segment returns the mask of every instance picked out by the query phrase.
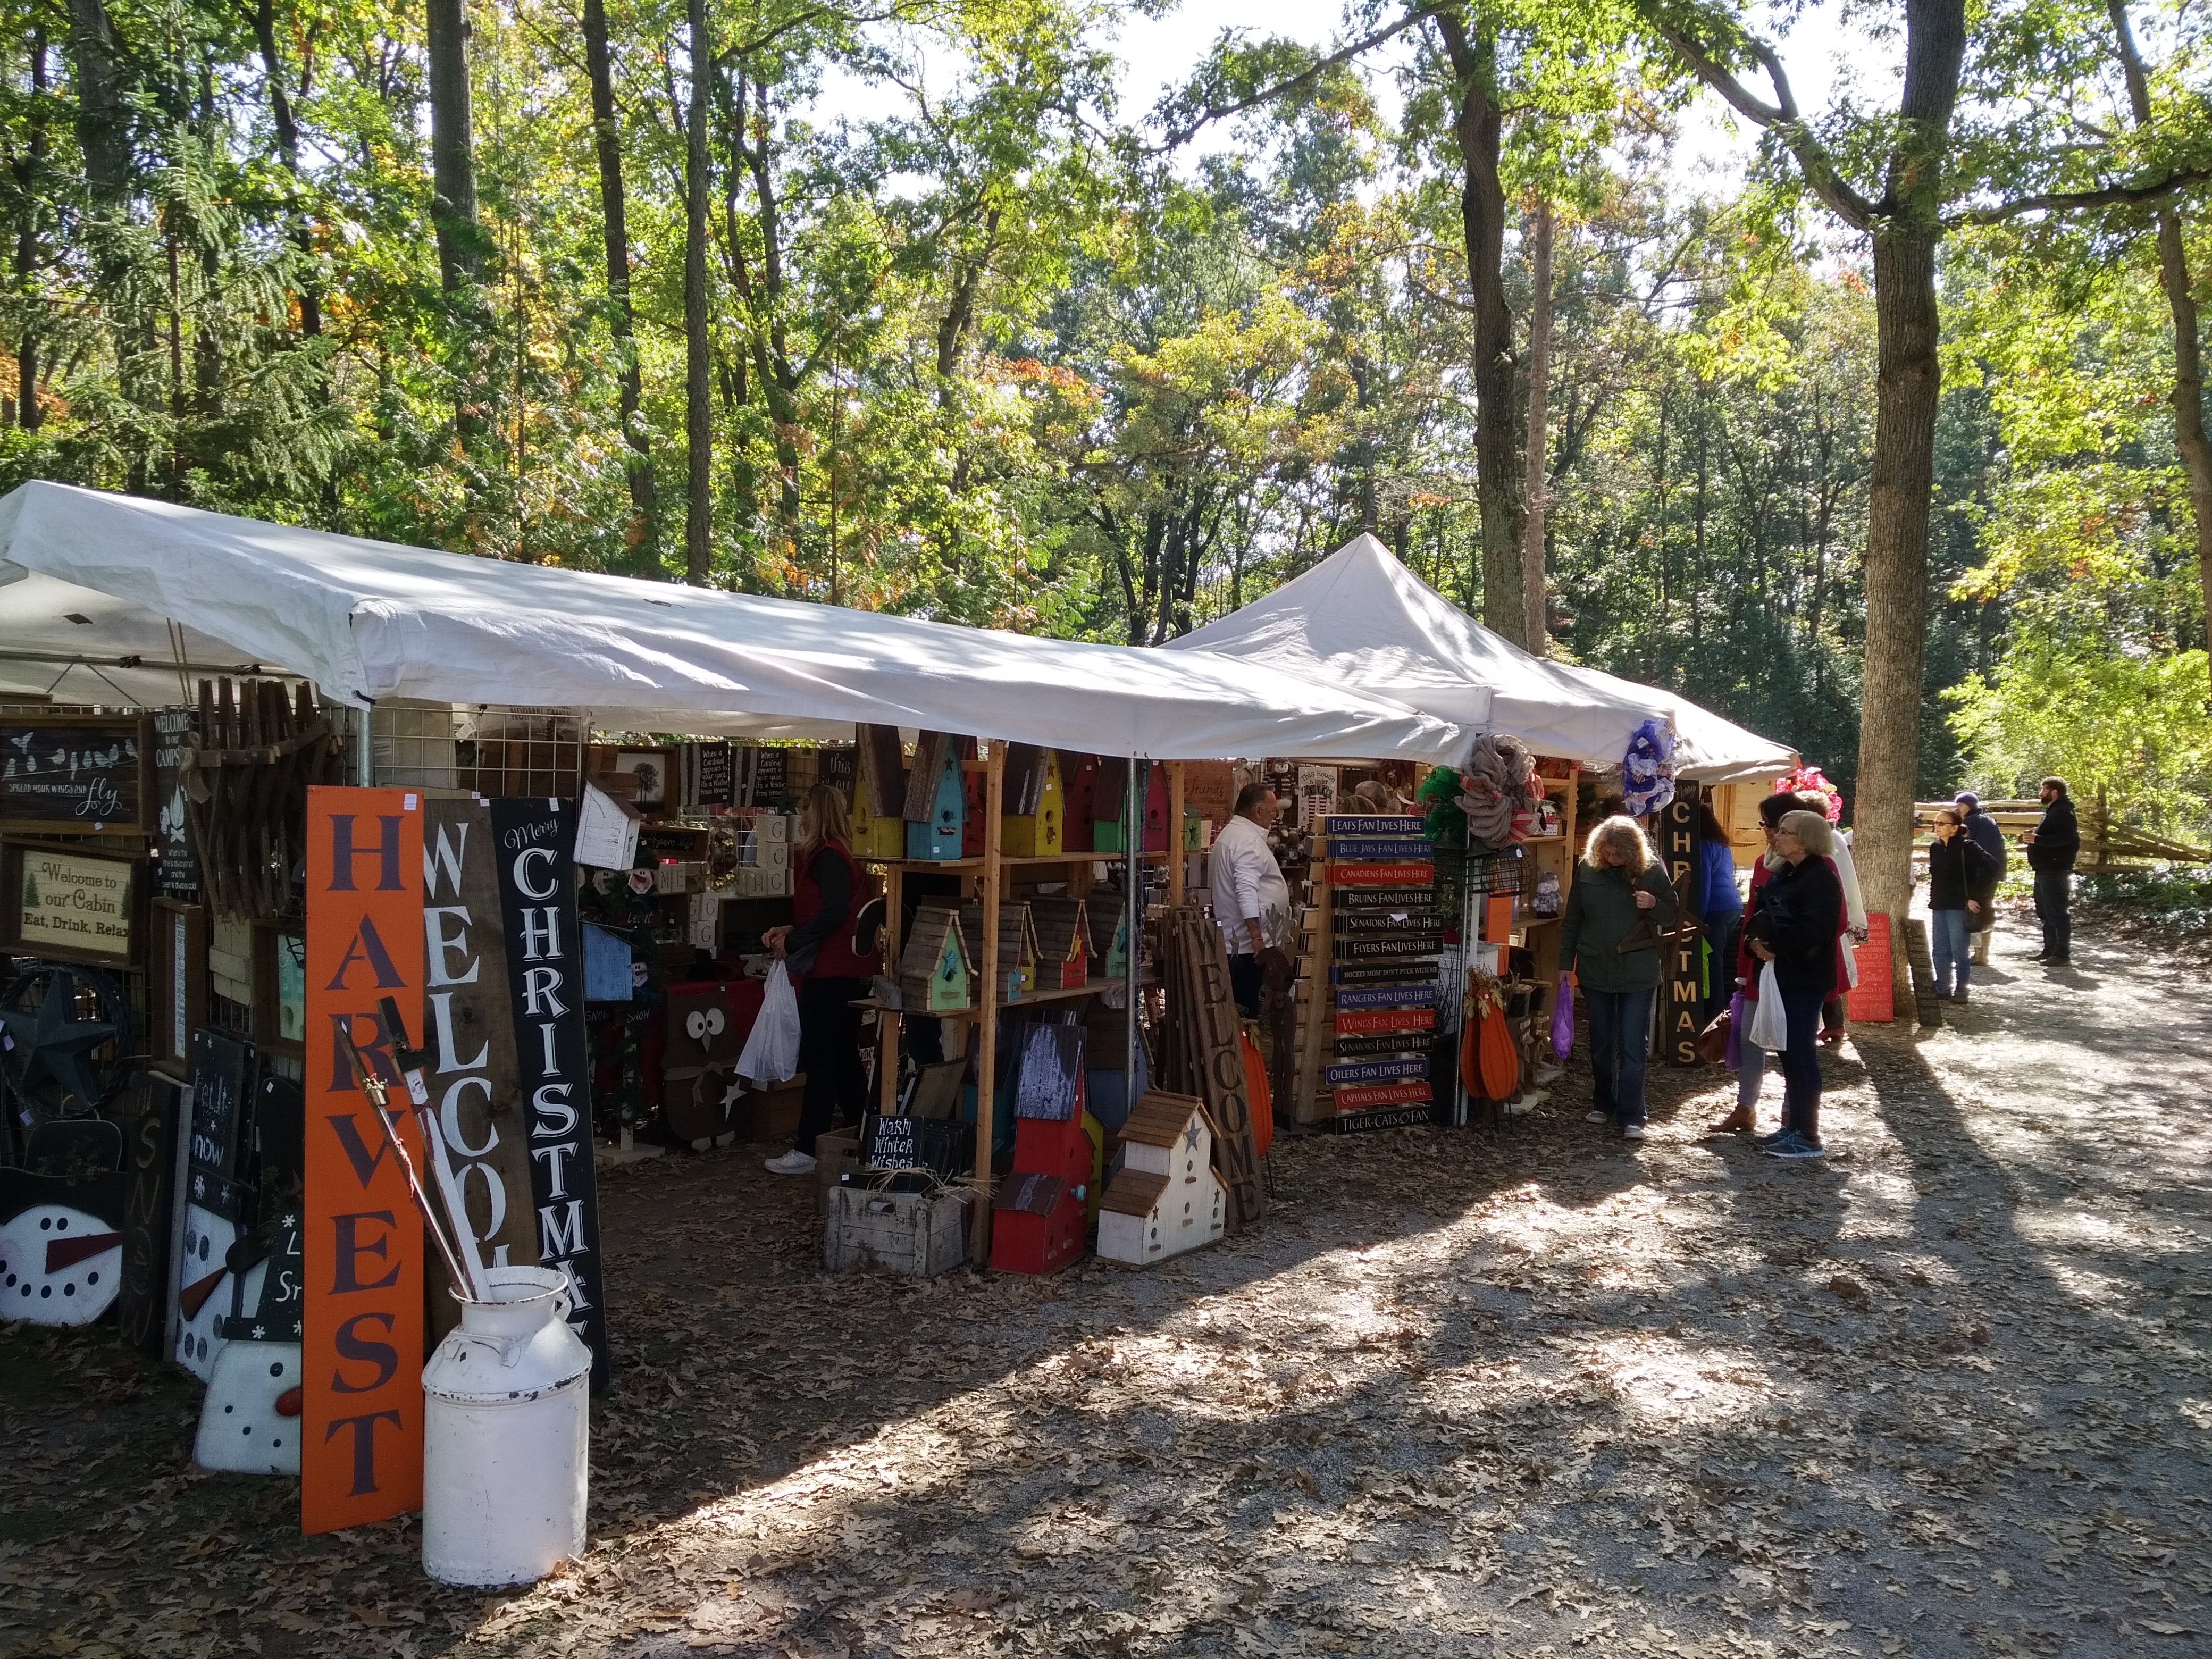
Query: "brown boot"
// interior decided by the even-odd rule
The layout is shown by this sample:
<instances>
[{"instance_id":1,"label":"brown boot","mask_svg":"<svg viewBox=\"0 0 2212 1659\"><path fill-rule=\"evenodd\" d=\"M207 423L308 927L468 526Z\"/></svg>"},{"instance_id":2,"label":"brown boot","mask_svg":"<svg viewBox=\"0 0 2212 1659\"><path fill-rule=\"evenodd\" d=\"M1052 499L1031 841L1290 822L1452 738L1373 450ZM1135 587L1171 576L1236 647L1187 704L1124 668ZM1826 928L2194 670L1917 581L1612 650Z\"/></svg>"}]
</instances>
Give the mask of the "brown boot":
<instances>
[{"instance_id":1,"label":"brown boot","mask_svg":"<svg viewBox=\"0 0 2212 1659\"><path fill-rule=\"evenodd\" d=\"M1750 1132L1756 1127L1756 1117L1752 1109L1740 1104L1726 1116L1711 1125L1705 1133L1708 1136Z\"/></svg>"}]
</instances>

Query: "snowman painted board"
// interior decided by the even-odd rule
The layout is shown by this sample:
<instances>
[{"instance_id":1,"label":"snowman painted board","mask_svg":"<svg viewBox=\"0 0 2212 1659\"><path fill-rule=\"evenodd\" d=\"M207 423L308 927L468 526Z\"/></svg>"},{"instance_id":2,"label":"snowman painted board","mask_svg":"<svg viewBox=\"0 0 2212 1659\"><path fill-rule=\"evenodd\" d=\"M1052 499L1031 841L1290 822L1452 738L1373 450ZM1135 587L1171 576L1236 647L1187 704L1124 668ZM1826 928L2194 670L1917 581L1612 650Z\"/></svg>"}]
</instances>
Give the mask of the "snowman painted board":
<instances>
[{"instance_id":1,"label":"snowman painted board","mask_svg":"<svg viewBox=\"0 0 2212 1659\"><path fill-rule=\"evenodd\" d=\"M300 1213L288 1209L244 1249L266 1252L236 1279L238 1312L225 1314L216 1327L222 1346L215 1352L196 1437L194 1462L209 1471L297 1475L301 1468L299 1434L301 1421L303 1273Z\"/></svg>"},{"instance_id":2,"label":"snowman painted board","mask_svg":"<svg viewBox=\"0 0 2212 1659\"><path fill-rule=\"evenodd\" d=\"M230 1259L245 1213L246 1190L243 1184L194 1167L190 1172L179 1258L177 1362L204 1382L209 1379L223 1341L219 1325L244 1292L235 1282Z\"/></svg>"},{"instance_id":3,"label":"snowman painted board","mask_svg":"<svg viewBox=\"0 0 2212 1659\"><path fill-rule=\"evenodd\" d=\"M81 1176L40 1175L17 1169L0 1169L0 1316L45 1325L70 1326L91 1323L111 1308L121 1289L124 1218L128 1177L120 1172Z\"/></svg>"}]
</instances>

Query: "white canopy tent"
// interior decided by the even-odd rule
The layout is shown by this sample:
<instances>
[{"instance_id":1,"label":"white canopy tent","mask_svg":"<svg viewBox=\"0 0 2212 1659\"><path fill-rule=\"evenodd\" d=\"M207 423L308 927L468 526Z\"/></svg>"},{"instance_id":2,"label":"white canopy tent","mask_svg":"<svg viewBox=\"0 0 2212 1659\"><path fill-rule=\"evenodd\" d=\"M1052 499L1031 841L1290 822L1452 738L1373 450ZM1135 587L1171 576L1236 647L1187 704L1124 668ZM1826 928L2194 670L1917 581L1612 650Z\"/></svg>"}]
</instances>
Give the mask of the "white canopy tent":
<instances>
[{"instance_id":1,"label":"white canopy tent","mask_svg":"<svg viewBox=\"0 0 2212 1659\"><path fill-rule=\"evenodd\" d=\"M1463 755L1474 734L1454 722L1334 682L1307 682L1242 661L1048 640L837 608L457 555L295 528L52 483L29 483L0 501L0 689L100 702L176 702L185 676L257 664L305 676L331 697L360 707L386 700L584 708L602 727L800 738L849 737L854 722L896 724L1150 759L1355 753L1450 763ZM71 659L130 658L138 665L102 662L60 672Z\"/></svg>"},{"instance_id":2,"label":"white canopy tent","mask_svg":"<svg viewBox=\"0 0 2212 1659\"><path fill-rule=\"evenodd\" d=\"M1748 732L1676 695L1595 671L1534 657L1482 626L1420 580L1373 536L1363 533L1318 565L1270 593L1170 644L1172 649L1233 656L1310 680L1325 680L1391 698L1461 724L1516 737L1540 753L1569 758L1594 768L1617 768L1635 727L1655 715L1672 716L1678 738L1677 774L1711 783L1787 770L1796 763L1794 750Z\"/></svg>"}]
</instances>

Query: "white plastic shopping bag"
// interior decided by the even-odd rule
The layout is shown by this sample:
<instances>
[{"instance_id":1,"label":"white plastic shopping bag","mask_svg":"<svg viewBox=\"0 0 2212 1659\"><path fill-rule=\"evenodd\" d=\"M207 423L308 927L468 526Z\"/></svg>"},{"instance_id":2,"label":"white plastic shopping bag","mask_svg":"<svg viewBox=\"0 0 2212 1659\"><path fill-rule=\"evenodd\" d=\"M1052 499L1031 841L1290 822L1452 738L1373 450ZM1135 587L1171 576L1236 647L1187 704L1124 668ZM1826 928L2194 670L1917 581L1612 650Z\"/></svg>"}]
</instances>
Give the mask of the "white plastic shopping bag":
<instances>
[{"instance_id":1,"label":"white plastic shopping bag","mask_svg":"<svg viewBox=\"0 0 2212 1659\"><path fill-rule=\"evenodd\" d=\"M1762 1050L1780 1051L1787 1047L1787 1015L1783 1005L1773 962L1765 963L1759 976L1759 990L1748 1035L1749 1041Z\"/></svg>"},{"instance_id":2,"label":"white plastic shopping bag","mask_svg":"<svg viewBox=\"0 0 2212 1659\"><path fill-rule=\"evenodd\" d=\"M778 960L773 964L766 982L763 1005L736 1066L738 1073L760 1085L790 1079L797 1071L800 1035L799 1016L795 996L784 962Z\"/></svg>"}]
</instances>

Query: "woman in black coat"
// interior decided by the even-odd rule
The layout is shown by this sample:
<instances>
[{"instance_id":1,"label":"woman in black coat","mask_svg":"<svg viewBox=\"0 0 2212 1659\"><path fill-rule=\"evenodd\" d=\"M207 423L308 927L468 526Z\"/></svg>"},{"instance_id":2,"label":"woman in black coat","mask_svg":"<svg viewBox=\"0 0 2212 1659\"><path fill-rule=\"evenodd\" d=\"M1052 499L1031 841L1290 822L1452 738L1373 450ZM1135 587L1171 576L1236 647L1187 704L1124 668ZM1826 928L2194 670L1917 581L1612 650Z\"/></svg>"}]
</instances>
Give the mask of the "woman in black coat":
<instances>
[{"instance_id":1,"label":"woman in black coat","mask_svg":"<svg viewBox=\"0 0 2212 1659\"><path fill-rule=\"evenodd\" d=\"M1998 874L1988 853L1967 834L1958 813L1948 808L1937 816L1935 840L1929 843L1929 933L1936 995L1962 1003L1968 1000L1972 933L1987 925L1988 910Z\"/></svg>"},{"instance_id":2,"label":"woman in black coat","mask_svg":"<svg viewBox=\"0 0 2212 1659\"><path fill-rule=\"evenodd\" d=\"M1818 1127L1822 1082L1817 1050L1821 1006L1837 988L1838 940L1844 928L1845 911L1841 880L1827 854L1833 844L1833 830L1820 813L1801 811L1784 814L1774 838L1774 850L1783 861L1760 889L1756 908L1744 923L1749 951L1762 963L1773 964L1788 1032L1782 1061L1786 1081L1782 1129L1761 1143L1769 1155L1788 1159L1816 1159L1825 1156Z\"/></svg>"}]
</instances>

